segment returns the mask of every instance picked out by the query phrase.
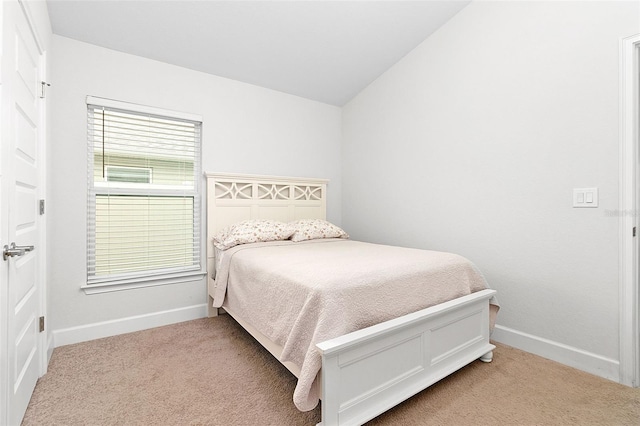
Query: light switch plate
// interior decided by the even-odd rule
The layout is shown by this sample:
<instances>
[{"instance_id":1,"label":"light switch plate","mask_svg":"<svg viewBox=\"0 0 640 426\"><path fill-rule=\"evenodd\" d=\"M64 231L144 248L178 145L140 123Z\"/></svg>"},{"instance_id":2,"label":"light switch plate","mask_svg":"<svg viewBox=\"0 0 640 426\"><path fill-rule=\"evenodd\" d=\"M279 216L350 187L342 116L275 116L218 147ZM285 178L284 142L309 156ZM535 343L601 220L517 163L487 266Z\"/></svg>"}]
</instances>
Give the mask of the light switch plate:
<instances>
[{"instance_id":1,"label":"light switch plate","mask_svg":"<svg viewBox=\"0 0 640 426\"><path fill-rule=\"evenodd\" d=\"M573 208L598 208L598 188L597 187L593 188L573 188Z\"/></svg>"}]
</instances>

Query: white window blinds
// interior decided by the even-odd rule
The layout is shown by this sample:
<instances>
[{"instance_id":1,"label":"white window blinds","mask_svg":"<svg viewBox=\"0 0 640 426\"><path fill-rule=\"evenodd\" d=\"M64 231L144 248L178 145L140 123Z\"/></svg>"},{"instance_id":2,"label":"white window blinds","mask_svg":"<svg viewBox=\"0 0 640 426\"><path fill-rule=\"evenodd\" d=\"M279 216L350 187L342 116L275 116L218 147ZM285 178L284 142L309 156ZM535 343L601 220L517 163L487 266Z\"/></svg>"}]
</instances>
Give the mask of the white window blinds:
<instances>
[{"instance_id":1,"label":"white window blinds","mask_svg":"<svg viewBox=\"0 0 640 426\"><path fill-rule=\"evenodd\" d=\"M199 273L201 269L200 236L200 160L201 122L169 115L160 110L90 97L88 101L88 249L87 270L87 286L134 282Z\"/></svg>"}]
</instances>

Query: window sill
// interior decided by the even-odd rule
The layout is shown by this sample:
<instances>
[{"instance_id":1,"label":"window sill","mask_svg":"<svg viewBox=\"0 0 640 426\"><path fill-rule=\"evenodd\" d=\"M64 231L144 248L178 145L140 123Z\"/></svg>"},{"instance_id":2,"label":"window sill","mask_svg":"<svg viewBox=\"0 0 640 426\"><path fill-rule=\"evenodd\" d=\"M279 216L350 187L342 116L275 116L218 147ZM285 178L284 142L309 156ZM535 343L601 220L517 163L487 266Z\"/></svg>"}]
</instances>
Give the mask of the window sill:
<instances>
[{"instance_id":1,"label":"window sill","mask_svg":"<svg viewBox=\"0 0 640 426\"><path fill-rule=\"evenodd\" d=\"M184 273L168 275L150 278L141 278L93 284L86 284L80 287L87 295L99 294L127 290L166 285L176 284L196 281L202 279L206 275L206 271L192 271Z\"/></svg>"}]
</instances>

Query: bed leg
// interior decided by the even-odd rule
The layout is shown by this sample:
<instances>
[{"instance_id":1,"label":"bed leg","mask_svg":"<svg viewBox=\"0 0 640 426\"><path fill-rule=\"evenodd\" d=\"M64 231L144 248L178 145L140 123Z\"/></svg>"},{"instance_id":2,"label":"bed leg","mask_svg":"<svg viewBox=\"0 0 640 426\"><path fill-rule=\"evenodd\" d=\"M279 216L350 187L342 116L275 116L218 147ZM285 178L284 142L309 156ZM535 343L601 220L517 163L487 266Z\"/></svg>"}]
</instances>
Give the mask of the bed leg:
<instances>
[{"instance_id":1,"label":"bed leg","mask_svg":"<svg viewBox=\"0 0 640 426\"><path fill-rule=\"evenodd\" d=\"M207 302L208 300L207 309L207 316L211 318L211 317L215 317L219 315L218 308L213 308L213 300L211 296L207 296Z\"/></svg>"},{"instance_id":2,"label":"bed leg","mask_svg":"<svg viewBox=\"0 0 640 426\"><path fill-rule=\"evenodd\" d=\"M493 351L489 351L489 352L483 355L478 359L483 362L488 363L492 362L493 356Z\"/></svg>"}]
</instances>

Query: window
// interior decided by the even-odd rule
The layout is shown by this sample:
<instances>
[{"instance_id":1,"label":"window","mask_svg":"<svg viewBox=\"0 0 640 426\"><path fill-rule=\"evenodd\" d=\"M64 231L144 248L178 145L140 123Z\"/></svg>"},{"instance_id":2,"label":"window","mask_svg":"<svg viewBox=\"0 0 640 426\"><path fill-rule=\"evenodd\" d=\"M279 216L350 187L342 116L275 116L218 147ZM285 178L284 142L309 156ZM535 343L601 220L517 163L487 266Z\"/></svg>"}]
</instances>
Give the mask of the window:
<instances>
[{"instance_id":1,"label":"window","mask_svg":"<svg viewBox=\"0 0 640 426\"><path fill-rule=\"evenodd\" d=\"M88 96L88 161L89 167L87 284L84 289L118 285L131 286L136 283L165 282L201 274L200 229L200 161L201 121L199 117Z\"/></svg>"}]
</instances>

